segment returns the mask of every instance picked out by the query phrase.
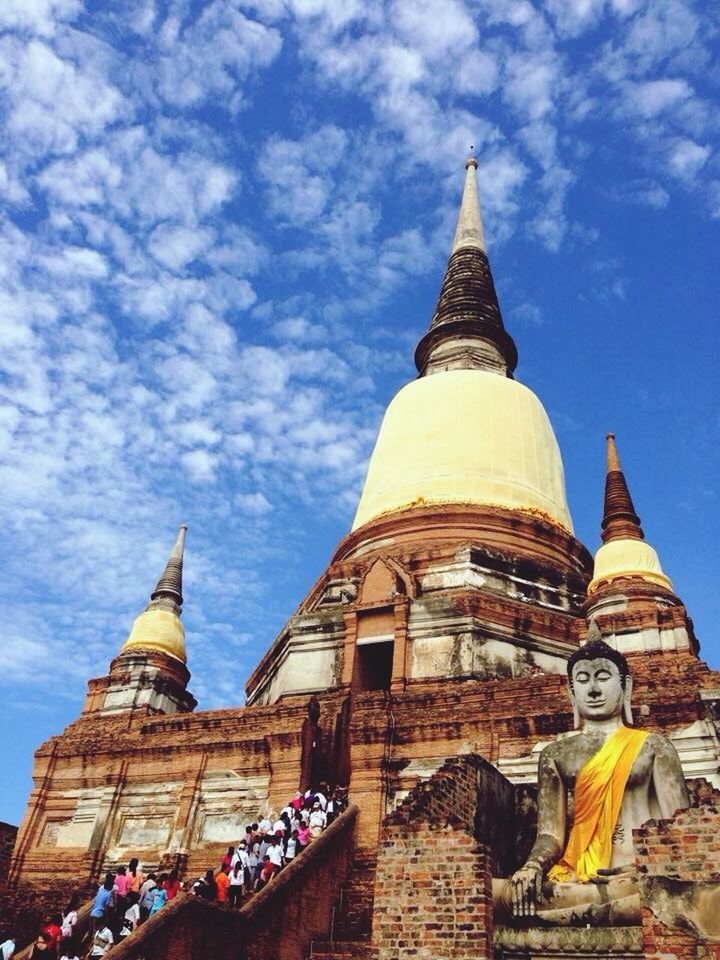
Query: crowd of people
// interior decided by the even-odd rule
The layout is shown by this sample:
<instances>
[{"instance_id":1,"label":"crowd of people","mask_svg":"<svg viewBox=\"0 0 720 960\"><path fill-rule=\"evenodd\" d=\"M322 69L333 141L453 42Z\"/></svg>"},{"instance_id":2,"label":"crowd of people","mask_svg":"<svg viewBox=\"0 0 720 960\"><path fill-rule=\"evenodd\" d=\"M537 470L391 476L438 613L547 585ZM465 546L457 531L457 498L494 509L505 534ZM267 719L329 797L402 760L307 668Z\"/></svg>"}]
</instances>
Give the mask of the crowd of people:
<instances>
[{"instance_id":1,"label":"crowd of people","mask_svg":"<svg viewBox=\"0 0 720 960\"><path fill-rule=\"evenodd\" d=\"M190 893L230 908L238 907L251 895L272 881L274 876L297 857L347 807L347 789L340 787L331 792L323 782L317 790L298 791L276 817L272 813L246 827L244 836L233 846L229 846L218 867L209 869L190 886ZM96 960L105 956L116 943L121 942L185 888L175 869L167 873L143 872L137 858L132 858L128 864L106 874L92 901L89 933L82 937L76 935L80 897L73 894L63 911L51 916L43 926L32 946L30 960ZM16 946L14 938L10 936L0 947L0 960L12 960Z\"/></svg>"},{"instance_id":2,"label":"crowd of people","mask_svg":"<svg viewBox=\"0 0 720 960\"><path fill-rule=\"evenodd\" d=\"M280 870L295 859L347 806L347 788L338 787L331 793L323 782L317 790L298 791L276 818L265 816L258 822L246 826L245 835L233 846L229 846L218 868L209 869L192 884L191 892L195 895L233 908L241 905L246 898L269 883Z\"/></svg>"}]
</instances>

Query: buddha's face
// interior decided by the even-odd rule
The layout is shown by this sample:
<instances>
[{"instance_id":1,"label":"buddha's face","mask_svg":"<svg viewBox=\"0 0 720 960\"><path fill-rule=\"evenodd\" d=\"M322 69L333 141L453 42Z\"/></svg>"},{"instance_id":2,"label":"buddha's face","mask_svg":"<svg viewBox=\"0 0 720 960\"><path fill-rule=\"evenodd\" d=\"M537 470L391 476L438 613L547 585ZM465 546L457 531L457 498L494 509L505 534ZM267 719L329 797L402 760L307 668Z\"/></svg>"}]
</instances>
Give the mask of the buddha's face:
<instances>
[{"instance_id":1,"label":"buddha's face","mask_svg":"<svg viewBox=\"0 0 720 960\"><path fill-rule=\"evenodd\" d=\"M589 720L602 720L621 715L625 692L618 667L612 662L604 658L581 660L574 664L572 672L572 694L581 718Z\"/></svg>"}]
</instances>

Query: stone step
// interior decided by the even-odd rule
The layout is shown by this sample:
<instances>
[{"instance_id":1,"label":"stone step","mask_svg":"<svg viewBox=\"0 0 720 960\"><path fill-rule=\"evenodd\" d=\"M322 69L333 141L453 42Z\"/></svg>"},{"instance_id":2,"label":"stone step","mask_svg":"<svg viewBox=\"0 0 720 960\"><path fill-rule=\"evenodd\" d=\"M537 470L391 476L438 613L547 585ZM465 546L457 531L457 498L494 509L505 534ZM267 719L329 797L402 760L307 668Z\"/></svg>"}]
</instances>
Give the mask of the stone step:
<instances>
[{"instance_id":1,"label":"stone step","mask_svg":"<svg viewBox=\"0 0 720 960\"><path fill-rule=\"evenodd\" d=\"M374 949L369 941L344 941L334 940L332 941L315 941L311 946L310 958L317 957L323 960L371 960L374 954Z\"/></svg>"}]
</instances>

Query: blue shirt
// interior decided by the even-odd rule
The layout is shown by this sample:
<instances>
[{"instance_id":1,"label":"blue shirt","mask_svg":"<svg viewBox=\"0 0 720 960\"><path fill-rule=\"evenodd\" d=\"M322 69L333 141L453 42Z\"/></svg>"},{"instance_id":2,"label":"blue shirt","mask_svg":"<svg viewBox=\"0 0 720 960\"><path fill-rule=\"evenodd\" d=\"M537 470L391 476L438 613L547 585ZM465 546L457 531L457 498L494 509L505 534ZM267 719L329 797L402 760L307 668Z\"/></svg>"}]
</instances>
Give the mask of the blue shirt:
<instances>
[{"instance_id":1,"label":"blue shirt","mask_svg":"<svg viewBox=\"0 0 720 960\"><path fill-rule=\"evenodd\" d=\"M150 917L160 910L167 900L167 892L163 889L155 888L155 896L149 913Z\"/></svg>"},{"instance_id":2,"label":"blue shirt","mask_svg":"<svg viewBox=\"0 0 720 960\"><path fill-rule=\"evenodd\" d=\"M112 902L112 891L107 889L103 886L101 886L96 894L90 914L91 917L98 918L103 917L106 907Z\"/></svg>"}]
</instances>

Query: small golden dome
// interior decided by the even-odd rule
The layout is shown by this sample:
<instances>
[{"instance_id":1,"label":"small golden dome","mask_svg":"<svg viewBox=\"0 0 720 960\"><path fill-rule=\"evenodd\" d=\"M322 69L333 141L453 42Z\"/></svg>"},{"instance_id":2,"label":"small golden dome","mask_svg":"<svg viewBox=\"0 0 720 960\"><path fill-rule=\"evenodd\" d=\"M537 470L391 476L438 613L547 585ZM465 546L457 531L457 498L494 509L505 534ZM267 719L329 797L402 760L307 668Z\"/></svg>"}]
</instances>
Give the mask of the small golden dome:
<instances>
[{"instance_id":1,"label":"small golden dome","mask_svg":"<svg viewBox=\"0 0 720 960\"><path fill-rule=\"evenodd\" d=\"M621 577L636 577L672 590L672 583L663 572L655 549L643 540L626 538L608 541L598 549L595 558L593 578L588 588L589 594L605 583Z\"/></svg>"},{"instance_id":2,"label":"small golden dome","mask_svg":"<svg viewBox=\"0 0 720 960\"><path fill-rule=\"evenodd\" d=\"M572 524L566 502L563 469L559 449L546 412L531 390L516 381L477 369L456 369L417 379L400 390L387 409L368 467L366 479L352 529L356 530L374 518L419 504L463 503L493 505L543 515L572 533Z\"/></svg>"},{"instance_id":3,"label":"small golden dome","mask_svg":"<svg viewBox=\"0 0 720 960\"><path fill-rule=\"evenodd\" d=\"M153 650L168 654L186 663L185 634L183 626L178 616L169 610L158 608L152 608L144 611L135 619L129 636L122 648L121 653L136 649Z\"/></svg>"}]
</instances>

